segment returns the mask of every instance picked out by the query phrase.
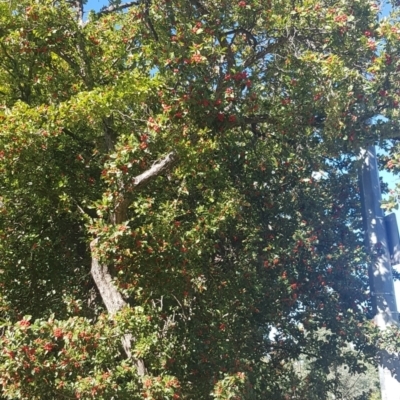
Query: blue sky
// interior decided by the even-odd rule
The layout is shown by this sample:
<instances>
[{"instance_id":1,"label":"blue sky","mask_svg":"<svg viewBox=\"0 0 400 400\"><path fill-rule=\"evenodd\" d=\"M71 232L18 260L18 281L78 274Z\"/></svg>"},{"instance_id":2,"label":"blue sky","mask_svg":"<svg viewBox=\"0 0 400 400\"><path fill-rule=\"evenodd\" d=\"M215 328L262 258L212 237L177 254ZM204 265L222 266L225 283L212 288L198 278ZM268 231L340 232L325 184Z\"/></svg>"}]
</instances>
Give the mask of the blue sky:
<instances>
[{"instance_id":1,"label":"blue sky","mask_svg":"<svg viewBox=\"0 0 400 400\"><path fill-rule=\"evenodd\" d=\"M100 10L101 7L108 4L108 1L106 0L89 0L85 6L85 10L94 10L96 11Z\"/></svg>"}]
</instances>

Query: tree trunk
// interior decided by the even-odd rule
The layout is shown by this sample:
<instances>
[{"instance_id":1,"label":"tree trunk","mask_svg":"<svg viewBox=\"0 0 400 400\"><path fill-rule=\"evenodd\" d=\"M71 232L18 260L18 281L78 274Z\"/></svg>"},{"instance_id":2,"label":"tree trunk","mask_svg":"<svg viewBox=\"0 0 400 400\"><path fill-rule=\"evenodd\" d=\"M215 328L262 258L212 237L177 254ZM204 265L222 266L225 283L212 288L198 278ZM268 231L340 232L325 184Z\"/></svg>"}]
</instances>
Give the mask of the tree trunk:
<instances>
[{"instance_id":1,"label":"tree trunk","mask_svg":"<svg viewBox=\"0 0 400 400\"><path fill-rule=\"evenodd\" d=\"M124 307L128 305L118 290L113 283L113 278L107 265L100 263L95 254L95 249L99 239L94 239L90 245L92 258L91 269L91 274L98 289L101 297L109 313L112 315L118 312ZM125 193L135 188L142 186L152 179L158 176L163 172L171 168L177 159L176 154L172 152L156 162L146 171L134 178L127 188L125 188ZM125 352L128 359L132 359L136 365L139 376L144 376L147 372L145 364L142 359L133 359L131 349L134 339L132 334L128 333L123 336L121 340ZM127 220L127 211L129 203L128 199L121 198L115 208L111 220L111 224L120 224Z\"/></svg>"}]
</instances>

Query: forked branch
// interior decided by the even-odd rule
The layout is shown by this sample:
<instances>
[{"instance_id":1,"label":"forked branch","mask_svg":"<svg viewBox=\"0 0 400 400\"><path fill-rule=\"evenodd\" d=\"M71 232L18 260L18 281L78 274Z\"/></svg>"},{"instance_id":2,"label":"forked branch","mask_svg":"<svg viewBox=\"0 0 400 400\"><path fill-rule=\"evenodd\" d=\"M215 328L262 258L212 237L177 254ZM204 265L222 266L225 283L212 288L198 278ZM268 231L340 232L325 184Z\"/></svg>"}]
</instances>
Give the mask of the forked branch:
<instances>
[{"instance_id":1,"label":"forked branch","mask_svg":"<svg viewBox=\"0 0 400 400\"><path fill-rule=\"evenodd\" d=\"M125 195L121 196L118 200L118 202L115 207L111 217L113 224L119 224L123 223L126 219L127 209L129 205L129 198L125 197L127 193L131 193L133 190L141 187L148 183L148 182L162 174L165 171L169 169L174 165L177 160L176 152L171 152L161 159L157 161L147 170L141 174L132 179L130 183L123 188Z\"/></svg>"},{"instance_id":2,"label":"forked branch","mask_svg":"<svg viewBox=\"0 0 400 400\"><path fill-rule=\"evenodd\" d=\"M109 313L112 315L120 311L123 307L127 306L127 302L115 286L113 282L113 278L107 265L100 263L96 254L97 238L90 243L92 261L91 266L91 274L98 289L101 297ZM177 160L177 156L175 152L171 152L154 163L148 170L137 176L133 179L130 185L131 189L143 186L151 180L170 168ZM131 333L126 333L121 339L124 350L128 359L132 359L136 365L139 376L147 374L144 360L133 358L131 349L134 338ZM115 208L115 218L112 219L113 224L120 223L127 218L127 209L128 203L125 198Z\"/></svg>"}]
</instances>

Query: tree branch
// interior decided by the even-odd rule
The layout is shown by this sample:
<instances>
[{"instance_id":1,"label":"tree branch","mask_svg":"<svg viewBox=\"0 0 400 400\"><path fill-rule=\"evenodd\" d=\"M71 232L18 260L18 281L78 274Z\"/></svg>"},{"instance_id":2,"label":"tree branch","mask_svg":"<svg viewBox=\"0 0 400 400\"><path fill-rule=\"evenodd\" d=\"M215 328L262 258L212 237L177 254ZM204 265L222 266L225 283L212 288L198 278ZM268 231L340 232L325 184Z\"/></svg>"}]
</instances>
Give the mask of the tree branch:
<instances>
[{"instance_id":1,"label":"tree branch","mask_svg":"<svg viewBox=\"0 0 400 400\"><path fill-rule=\"evenodd\" d=\"M258 44L258 42L255 36L248 30L240 27L241 28L234 29L230 31L225 32L225 35L229 35L233 34L242 33L246 35L246 38L249 44L255 49Z\"/></svg>"},{"instance_id":2,"label":"tree branch","mask_svg":"<svg viewBox=\"0 0 400 400\"><path fill-rule=\"evenodd\" d=\"M126 301L113 283L113 278L107 265L100 263L95 253L98 240L97 238L90 243L91 255L91 274L103 301L109 313L112 315L118 312L124 307L128 305ZM163 158L157 161L146 171L134 178L131 183L126 189L132 189L136 187L141 187L160 174L171 167L177 160L177 156L175 152L171 152ZM128 359L134 360L139 376L145 376L147 372L144 360L133 358L131 349L134 339L131 333L126 333L121 339L124 350ZM116 207L113 214L112 223L117 224L121 223L126 219L127 209L129 203L126 198L122 198Z\"/></svg>"},{"instance_id":3,"label":"tree branch","mask_svg":"<svg viewBox=\"0 0 400 400\"><path fill-rule=\"evenodd\" d=\"M146 171L134 178L133 178L131 183L124 187L124 193L132 192L134 188L139 188L158 176L163 172L171 168L173 164L177 161L177 157L175 152L171 152L163 158L157 161ZM112 222L115 224L119 224L123 223L126 219L127 209L129 205L129 199L123 196L122 195L117 204L111 217Z\"/></svg>"},{"instance_id":4,"label":"tree branch","mask_svg":"<svg viewBox=\"0 0 400 400\"><path fill-rule=\"evenodd\" d=\"M136 177L132 181L132 187L140 187L142 186L152 179L156 177L166 170L170 168L177 160L177 156L175 152L171 152L161 159L156 161L149 169Z\"/></svg>"},{"instance_id":5,"label":"tree branch","mask_svg":"<svg viewBox=\"0 0 400 400\"><path fill-rule=\"evenodd\" d=\"M154 27L150 18L150 10L151 0L145 0L145 15L147 22L147 24L154 37L156 41L159 41L158 35Z\"/></svg>"},{"instance_id":6,"label":"tree branch","mask_svg":"<svg viewBox=\"0 0 400 400\"><path fill-rule=\"evenodd\" d=\"M98 261L96 257L93 256L93 253L99 239L94 239L96 240L92 241L90 246L92 254L92 258L91 273L96 284L98 288L99 292L108 311L112 315L113 315L120 310L127 304L120 293L113 284L111 275L106 265L101 265Z\"/></svg>"},{"instance_id":7,"label":"tree branch","mask_svg":"<svg viewBox=\"0 0 400 400\"><path fill-rule=\"evenodd\" d=\"M102 8L97 14L97 16L100 16L123 10L129 8L133 6L138 6L140 3L140 1L132 1L118 5L114 5L107 7Z\"/></svg>"},{"instance_id":8,"label":"tree branch","mask_svg":"<svg viewBox=\"0 0 400 400\"><path fill-rule=\"evenodd\" d=\"M106 265L104 264L100 264L94 253L98 240L96 239L92 241L90 245L92 257L91 274L98 289L101 297L109 313L113 315L119 311L124 307L127 306L127 302L123 298L121 294L113 284L112 277ZM124 350L128 359L133 359L136 366L139 376L144 376L147 372L143 359L135 359L133 358L131 349L133 338L132 334L128 333L121 338L121 340Z\"/></svg>"}]
</instances>

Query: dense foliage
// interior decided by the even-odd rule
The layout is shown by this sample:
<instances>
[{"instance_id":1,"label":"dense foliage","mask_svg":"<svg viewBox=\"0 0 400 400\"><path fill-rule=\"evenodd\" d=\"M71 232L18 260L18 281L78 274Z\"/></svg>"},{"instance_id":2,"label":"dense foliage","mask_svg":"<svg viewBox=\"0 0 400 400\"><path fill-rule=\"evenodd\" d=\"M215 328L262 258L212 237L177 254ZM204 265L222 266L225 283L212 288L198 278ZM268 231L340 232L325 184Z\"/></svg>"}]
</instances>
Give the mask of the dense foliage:
<instances>
[{"instance_id":1,"label":"dense foliage","mask_svg":"<svg viewBox=\"0 0 400 400\"><path fill-rule=\"evenodd\" d=\"M365 369L362 359L374 356L374 343L368 327L368 281L363 241L357 174L359 147L394 138L398 129L399 73L398 43L400 30L396 17L378 22L378 5L358 0L241 0L192 0L138 1L126 5L115 3L82 21L82 3L15 0L0 3L0 310L2 321L0 363L0 387L6 399L211 399L292 399L291 361L307 355L310 366L301 387L304 398L324 399L335 383L328 367L346 364L352 373ZM350 340L356 352L342 351Z\"/></svg>"}]
</instances>

